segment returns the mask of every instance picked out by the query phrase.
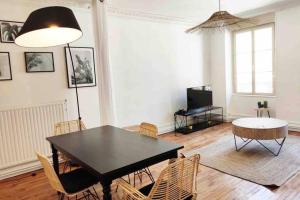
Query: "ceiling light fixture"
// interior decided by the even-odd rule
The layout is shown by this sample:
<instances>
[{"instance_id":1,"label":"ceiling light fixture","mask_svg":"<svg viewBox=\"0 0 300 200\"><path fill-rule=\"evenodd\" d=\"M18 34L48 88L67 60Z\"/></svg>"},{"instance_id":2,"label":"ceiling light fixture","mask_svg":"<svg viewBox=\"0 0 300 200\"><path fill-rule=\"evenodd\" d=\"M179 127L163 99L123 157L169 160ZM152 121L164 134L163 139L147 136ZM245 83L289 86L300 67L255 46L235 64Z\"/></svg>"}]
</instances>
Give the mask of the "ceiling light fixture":
<instances>
[{"instance_id":1,"label":"ceiling light fixture","mask_svg":"<svg viewBox=\"0 0 300 200\"><path fill-rule=\"evenodd\" d=\"M248 20L246 19L237 17L233 15L232 15L226 11L221 11L221 7L220 0L219 1L219 11L212 14L210 18L201 24L187 30L185 31L188 33L192 33L197 31L210 30L218 30L222 31L227 28L234 25L238 25L238 23Z\"/></svg>"}]
</instances>

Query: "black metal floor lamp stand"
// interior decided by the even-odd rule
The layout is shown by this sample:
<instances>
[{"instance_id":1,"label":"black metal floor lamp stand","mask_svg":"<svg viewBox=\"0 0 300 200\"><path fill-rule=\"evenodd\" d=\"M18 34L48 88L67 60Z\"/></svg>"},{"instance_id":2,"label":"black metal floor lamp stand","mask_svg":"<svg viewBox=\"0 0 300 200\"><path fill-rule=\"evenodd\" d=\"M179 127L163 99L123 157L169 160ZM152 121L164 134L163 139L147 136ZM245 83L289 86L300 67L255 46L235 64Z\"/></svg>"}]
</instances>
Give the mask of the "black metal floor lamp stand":
<instances>
[{"instance_id":1,"label":"black metal floor lamp stand","mask_svg":"<svg viewBox=\"0 0 300 200\"><path fill-rule=\"evenodd\" d=\"M76 77L75 73L75 69L72 55L69 43L67 43L67 48L68 46L70 56L71 62L73 73L75 87L76 95L77 106L78 118L79 129L80 131L82 130L81 123L82 117L81 119L80 108L79 103L78 90ZM71 85L72 83L72 78L71 80Z\"/></svg>"},{"instance_id":2,"label":"black metal floor lamp stand","mask_svg":"<svg viewBox=\"0 0 300 200\"><path fill-rule=\"evenodd\" d=\"M284 137L281 143L276 139L274 139L279 146L279 148L277 152L272 151L272 150L267 147L261 142L259 140L253 139L245 139L240 137L242 140L244 144L240 147L238 147L236 139L237 136L234 133L235 147L237 152L241 150L251 142L254 140L275 156L278 156L286 139L286 137Z\"/></svg>"}]
</instances>

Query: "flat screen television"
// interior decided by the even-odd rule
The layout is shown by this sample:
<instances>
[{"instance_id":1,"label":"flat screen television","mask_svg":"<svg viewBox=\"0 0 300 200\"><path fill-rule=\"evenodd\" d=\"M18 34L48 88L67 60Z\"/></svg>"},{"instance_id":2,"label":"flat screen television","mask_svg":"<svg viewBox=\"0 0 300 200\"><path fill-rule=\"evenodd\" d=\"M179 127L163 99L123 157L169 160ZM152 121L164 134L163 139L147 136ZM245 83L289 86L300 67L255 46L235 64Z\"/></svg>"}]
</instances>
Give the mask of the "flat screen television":
<instances>
[{"instance_id":1,"label":"flat screen television","mask_svg":"<svg viewBox=\"0 0 300 200\"><path fill-rule=\"evenodd\" d=\"M187 109L189 110L198 109L203 107L212 106L213 104L212 95L212 91L204 90L203 91L202 87L198 87L200 88L188 88L187 91Z\"/></svg>"}]
</instances>

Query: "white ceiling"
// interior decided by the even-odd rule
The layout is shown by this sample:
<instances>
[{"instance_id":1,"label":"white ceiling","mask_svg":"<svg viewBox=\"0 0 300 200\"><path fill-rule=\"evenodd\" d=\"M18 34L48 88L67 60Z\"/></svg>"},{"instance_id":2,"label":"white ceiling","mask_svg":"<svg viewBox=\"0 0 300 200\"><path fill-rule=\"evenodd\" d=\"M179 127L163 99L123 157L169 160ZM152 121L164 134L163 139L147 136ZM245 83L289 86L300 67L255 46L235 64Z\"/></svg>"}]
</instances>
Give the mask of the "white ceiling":
<instances>
[{"instance_id":1,"label":"white ceiling","mask_svg":"<svg viewBox=\"0 0 300 200\"><path fill-rule=\"evenodd\" d=\"M218 0L106 0L108 4L113 7L127 9L132 10L136 10L153 14L168 16L172 16L177 17L202 20L210 16L213 12L218 10ZM289 4L297 2L300 3L300 0L221 0L221 9L226 10L234 14L247 12L255 10L269 9L279 9L283 6L288 6Z\"/></svg>"},{"instance_id":2,"label":"white ceiling","mask_svg":"<svg viewBox=\"0 0 300 200\"><path fill-rule=\"evenodd\" d=\"M29 6L34 5L38 7L52 6L56 5L57 6L66 6L82 8L90 8L93 0L0 0L0 6L4 5L5 4L13 5L17 5L21 7L24 6L28 5Z\"/></svg>"},{"instance_id":3,"label":"white ceiling","mask_svg":"<svg viewBox=\"0 0 300 200\"><path fill-rule=\"evenodd\" d=\"M143 12L146 13L171 17L182 18L186 20L196 22L200 22L207 19L212 13L218 10L218 0L104 0L110 7ZM284 8L285 7L290 7L296 4L300 4L300 0L221 0L221 9L226 10L233 14L237 14L243 16L247 16L255 14L260 14ZM89 8L93 1L100 1L98 0L44 0L40 2L58 5L66 5ZM6 2L30 3L35 2L37 3L41 1L31 0L0 0L0 4Z\"/></svg>"}]
</instances>

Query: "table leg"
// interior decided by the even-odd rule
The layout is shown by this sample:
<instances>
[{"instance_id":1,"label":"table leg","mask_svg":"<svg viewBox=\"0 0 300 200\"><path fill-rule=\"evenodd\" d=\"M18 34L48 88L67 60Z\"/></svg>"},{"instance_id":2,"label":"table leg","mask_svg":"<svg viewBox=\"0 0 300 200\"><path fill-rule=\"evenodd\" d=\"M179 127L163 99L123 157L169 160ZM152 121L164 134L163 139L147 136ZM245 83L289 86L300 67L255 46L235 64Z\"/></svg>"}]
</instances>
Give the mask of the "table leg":
<instances>
[{"instance_id":1,"label":"table leg","mask_svg":"<svg viewBox=\"0 0 300 200\"><path fill-rule=\"evenodd\" d=\"M186 115L185 120L186 128L188 125L187 116Z\"/></svg>"},{"instance_id":2,"label":"table leg","mask_svg":"<svg viewBox=\"0 0 300 200\"><path fill-rule=\"evenodd\" d=\"M256 140L256 141L271 153L275 156L278 156L284 143L286 139L286 138L285 136L280 144L275 138L275 140L279 146L279 148L277 152L274 152L267 147L261 142L258 140Z\"/></svg>"},{"instance_id":3,"label":"table leg","mask_svg":"<svg viewBox=\"0 0 300 200\"><path fill-rule=\"evenodd\" d=\"M173 156L173 158L178 158L178 152L176 152Z\"/></svg>"},{"instance_id":4,"label":"table leg","mask_svg":"<svg viewBox=\"0 0 300 200\"><path fill-rule=\"evenodd\" d=\"M176 129L177 131L176 126L177 120L177 116L178 115L174 114L174 127L175 137L176 135Z\"/></svg>"},{"instance_id":5,"label":"table leg","mask_svg":"<svg viewBox=\"0 0 300 200\"><path fill-rule=\"evenodd\" d=\"M53 167L57 175L59 175L59 169L58 154L57 149L54 147L55 146L51 144L52 154L53 163Z\"/></svg>"},{"instance_id":6,"label":"table leg","mask_svg":"<svg viewBox=\"0 0 300 200\"><path fill-rule=\"evenodd\" d=\"M112 199L111 192L111 185L112 181L110 180L103 180L105 181L101 181L101 183L103 190L102 188L103 194L103 199L106 200L110 200Z\"/></svg>"},{"instance_id":7,"label":"table leg","mask_svg":"<svg viewBox=\"0 0 300 200\"><path fill-rule=\"evenodd\" d=\"M236 137L235 133L234 135L233 133L234 137L235 147L237 152L244 148L246 146L251 142L253 141L253 139L249 139L243 140L245 139L241 138L244 143L241 147L238 147Z\"/></svg>"},{"instance_id":8,"label":"table leg","mask_svg":"<svg viewBox=\"0 0 300 200\"><path fill-rule=\"evenodd\" d=\"M224 115L223 110L223 108L221 109L222 113L222 124L224 122L224 118L223 113Z\"/></svg>"}]
</instances>

